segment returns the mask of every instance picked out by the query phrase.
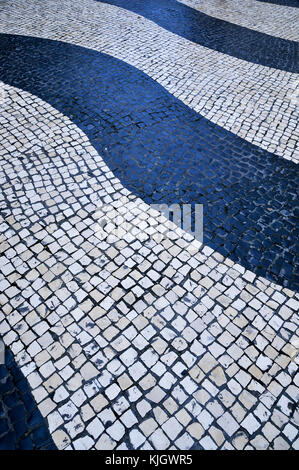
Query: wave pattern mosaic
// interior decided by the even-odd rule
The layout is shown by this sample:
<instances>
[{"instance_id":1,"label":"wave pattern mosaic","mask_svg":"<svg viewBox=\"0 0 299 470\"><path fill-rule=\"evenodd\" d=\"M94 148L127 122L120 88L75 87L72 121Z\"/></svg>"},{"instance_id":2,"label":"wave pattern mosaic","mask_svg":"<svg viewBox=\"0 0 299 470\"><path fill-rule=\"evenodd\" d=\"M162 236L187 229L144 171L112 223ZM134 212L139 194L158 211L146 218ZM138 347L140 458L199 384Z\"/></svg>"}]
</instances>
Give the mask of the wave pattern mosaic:
<instances>
[{"instance_id":1,"label":"wave pattern mosaic","mask_svg":"<svg viewBox=\"0 0 299 470\"><path fill-rule=\"evenodd\" d=\"M148 203L203 203L205 208L205 221L204 242L216 250L257 273L288 287L298 287L295 258L298 238L296 227L296 190L294 183L298 174L298 168L295 163L281 159L246 142L205 119L179 102L155 82L139 71L116 59L96 52L61 43L41 39L2 35L0 39L2 53L0 57L3 71L0 76L3 81L35 94L72 119L84 132L111 169L126 187ZM22 69L22 74L16 74L16 67Z\"/></svg>"},{"instance_id":2,"label":"wave pattern mosaic","mask_svg":"<svg viewBox=\"0 0 299 470\"><path fill-rule=\"evenodd\" d=\"M262 4L255 0L242 0L242 9L240 9L240 2L237 0L209 0L208 2L204 0L177 0L177 1L208 15L231 23L274 36L295 41L299 41L298 21L299 23L299 8L292 9L282 4L281 5L262 2ZM286 28L286 21L289 26ZM298 7L299 1L296 1ZM246 15L243 14L246 10Z\"/></svg>"},{"instance_id":3,"label":"wave pattern mosaic","mask_svg":"<svg viewBox=\"0 0 299 470\"><path fill-rule=\"evenodd\" d=\"M207 15L176 0L137 0L104 0L108 3L130 10L147 18L162 27L191 41L226 54L248 61L296 73L299 71L297 56L298 56L298 43L267 35L261 32L247 28Z\"/></svg>"},{"instance_id":4,"label":"wave pattern mosaic","mask_svg":"<svg viewBox=\"0 0 299 470\"><path fill-rule=\"evenodd\" d=\"M59 40L108 54L129 64L148 75L186 105L208 119L244 139L270 152L297 163L299 158L298 146L299 134L298 125L298 82L297 75L283 71L248 62L213 50L187 40L162 28L155 23L131 11L108 4L86 0L83 6L80 2L47 0L47 17L44 16L42 4L37 0L15 0L8 10L0 7L0 32L5 33ZM283 15L275 10L272 19L270 31L274 35L280 28Z\"/></svg>"},{"instance_id":5,"label":"wave pattern mosaic","mask_svg":"<svg viewBox=\"0 0 299 470\"><path fill-rule=\"evenodd\" d=\"M278 118L283 101L279 95L268 108L264 103L265 125L281 143L279 155L267 150L249 134L244 139L187 105L179 92L181 67L172 68L167 77L167 42L158 44L165 56L165 80L144 72L153 51L145 43L133 50L128 36L117 53L117 24L107 52L101 51L110 30L96 27L95 19L104 11L120 17L119 30L159 38L157 26L170 38L181 36L177 53L181 60L189 43L193 54L219 54L219 64L225 55L243 64L249 93L251 64L278 69L288 83L296 83L296 42L207 15L183 2L167 0L95 2L63 1L45 0L45 11L36 0L29 0L19 22L21 0L1 3L0 17L6 34L0 33L0 106L1 110L0 177L0 333L6 348L6 363L0 366L0 449L299 449L298 336L297 201L298 174L297 157L283 152L289 142L296 153L293 120L275 130L269 117L274 110ZM204 244L162 216L150 206L157 203L204 204ZM69 11L69 28L73 28L73 37L59 28L47 26L47 16L65 22L65 11ZM228 65L229 86L223 85L223 99L227 100L234 74ZM196 93L191 67L186 84ZM293 89L291 108L297 96ZM246 108L241 112L246 126Z\"/></svg>"}]
</instances>

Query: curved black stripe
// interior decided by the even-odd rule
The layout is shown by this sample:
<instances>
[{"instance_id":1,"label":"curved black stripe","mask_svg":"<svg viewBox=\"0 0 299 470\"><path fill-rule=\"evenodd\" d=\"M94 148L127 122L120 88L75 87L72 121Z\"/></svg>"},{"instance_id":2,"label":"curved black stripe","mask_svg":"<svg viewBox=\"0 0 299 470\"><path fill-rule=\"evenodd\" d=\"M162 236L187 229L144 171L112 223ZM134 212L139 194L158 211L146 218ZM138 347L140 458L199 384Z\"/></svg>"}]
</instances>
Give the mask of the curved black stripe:
<instances>
[{"instance_id":1,"label":"curved black stripe","mask_svg":"<svg viewBox=\"0 0 299 470\"><path fill-rule=\"evenodd\" d=\"M257 0L263 3L269 3L279 5L294 7L299 7L299 0Z\"/></svg>"},{"instance_id":2,"label":"curved black stripe","mask_svg":"<svg viewBox=\"0 0 299 470\"><path fill-rule=\"evenodd\" d=\"M154 22L165 29L201 45L246 61L295 73L299 71L298 58L298 43L288 40L275 37L231 23L212 17L174 0L101 0L102 3L108 3L134 12Z\"/></svg>"},{"instance_id":3,"label":"curved black stripe","mask_svg":"<svg viewBox=\"0 0 299 470\"><path fill-rule=\"evenodd\" d=\"M204 242L248 268L281 284L295 288L296 227L295 216L297 167L294 163L275 156L247 142L207 120L183 104L145 74L119 60L98 52L69 44L44 39L7 35L1 35L0 78L5 82L28 91L46 101L66 115L83 130L110 168L126 187L149 203L172 203L176 202L195 203L204 203Z\"/></svg>"},{"instance_id":4,"label":"curved black stripe","mask_svg":"<svg viewBox=\"0 0 299 470\"><path fill-rule=\"evenodd\" d=\"M0 364L0 450L55 450L56 448L49 433L46 422L39 411L31 392L28 382L15 362L9 349L7 349L5 355L5 364Z\"/></svg>"}]
</instances>

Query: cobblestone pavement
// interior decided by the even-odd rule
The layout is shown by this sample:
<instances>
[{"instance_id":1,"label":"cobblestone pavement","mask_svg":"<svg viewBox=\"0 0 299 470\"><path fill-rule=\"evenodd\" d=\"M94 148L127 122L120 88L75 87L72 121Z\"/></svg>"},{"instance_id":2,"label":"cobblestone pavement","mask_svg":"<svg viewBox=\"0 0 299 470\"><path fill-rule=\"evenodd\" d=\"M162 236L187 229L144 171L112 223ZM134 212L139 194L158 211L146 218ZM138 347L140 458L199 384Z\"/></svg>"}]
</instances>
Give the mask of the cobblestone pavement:
<instances>
[{"instance_id":1,"label":"cobblestone pavement","mask_svg":"<svg viewBox=\"0 0 299 470\"><path fill-rule=\"evenodd\" d=\"M43 39L1 35L1 53L0 59L3 71L0 76L3 81L34 93L72 119L86 134L93 145L125 187L139 196L147 203L191 203L202 202L205 206L205 219L204 242L225 256L242 265L287 287L298 288L298 274L296 270L296 252L298 232L296 228L296 190L294 183L298 174L297 165L279 158L248 143L206 120L171 96L161 87L142 73L115 59L97 52ZM22 69L22 74L17 74L17 69ZM115 96L122 96L116 103ZM71 69L72 75L66 72Z\"/></svg>"},{"instance_id":2,"label":"cobblestone pavement","mask_svg":"<svg viewBox=\"0 0 299 470\"><path fill-rule=\"evenodd\" d=\"M212 0L208 1L202 0L177 0L180 2L204 13L220 19L226 21L271 35L295 41L298 41L298 33L299 11L295 8L292 10L288 7L283 6L283 3L275 5L259 3L255 0L242 0L242 8L238 0ZM295 1L293 6L299 6L298 0ZM243 14L246 8L246 15ZM286 23L289 26L286 28Z\"/></svg>"},{"instance_id":3,"label":"cobblestone pavement","mask_svg":"<svg viewBox=\"0 0 299 470\"><path fill-rule=\"evenodd\" d=\"M260 128L243 139L239 132L229 132L226 125L210 120L185 97L190 93L200 103L204 88L196 88L201 60L211 76L217 65L224 69L222 94L227 100L238 77L233 66L243 68L244 89L248 90L253 66L263 88L263 76L269 76L274 88L286 91L296 82L295 74L252 63L256 57L241 60L180 37L181 28L174 34L135 13L104 2L54 1L1 2L1 81L1 182L0 332L7 348L7 364L2 366L3 376L14 376L12 389L1 394L5 413L0 422L0 446L72 449L298 449L298 295L295 291L295 219L297 179L294 96L272 94L273 106L262 102L266 132L273 132L273 142L287 135L289 143L273 154L272 140L268 146L255 140ZM148 205L154 202L204 203L204 245L162 217ZM287 108L292 116L282 128L273 127L272 113ZM152 2L156 16L160 10L161 22L179 2ZM22 403L20 413L8 411L16 394ZM238 110L238 118L246 120L246 106ZM228 31L239 26L222 19ZM34 407L37 423L29 421ZM219 116L233 115L224 107ZM206 29L215 23L208 17Z\"/></svg>"},{"instance_id":4,"label":"cobblestone pavement","mask_svg":"<svg viewBox=\"0 0 299 470\"><path fill-rule=\"evenodd\" d=\"M250 63L196 44L166 30L139 15L115 6L89 0L82 2L70 0L47 0L47 15L44 14L44 4L37 0L16 0L12 3L4 1L0 3L0 32L30 36L34 36L68 42L102 52L122 60L147 74L185 104L211 121L252 143L284 158L298 162L298 110L296 106L298 99L298 76L279 70Z\"/></svg>"},{"instance_id":5,"label":"cobblestone pavement","mask_svg":"<svg viewBox=\"0 0 299 470\"><path fill-rule=\"evenodd\" d=\"M160 0L151 0L151 2L136 0L105 0L105 2L130 10L147 18L160 26L193 42L217 51L251 62L296 73L299 71L297 56L298 52L298 44L294 41L286 40L244 27L207 15L178 1Z\"/></svg>"}]
</instances>

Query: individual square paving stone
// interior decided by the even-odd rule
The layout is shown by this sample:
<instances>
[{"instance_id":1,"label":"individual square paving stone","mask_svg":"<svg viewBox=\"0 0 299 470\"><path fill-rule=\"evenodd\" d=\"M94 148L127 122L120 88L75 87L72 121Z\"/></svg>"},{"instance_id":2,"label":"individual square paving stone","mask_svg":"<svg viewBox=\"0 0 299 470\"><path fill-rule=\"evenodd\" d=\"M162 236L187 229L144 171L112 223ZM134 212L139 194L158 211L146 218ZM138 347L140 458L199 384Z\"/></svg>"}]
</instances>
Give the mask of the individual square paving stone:
<instances>
[{"instance_id":1,"label":"individual square paving stone","mask_svg":"<svg viewBox=\"0 0 299 470\"><path fill-rule=\"evenodd\" d=\"M239 400L248 410L252 408L252 406L256 403L257 399L256 397L246 390L244 390L239 396L238 398Z\"/></svg>"},{"instance_id":2,"label":"individual square paving stone","mask_svg":"<svg viewBox=\"0 0 299 470\"><path fill-rule=\"evenodd\" d=\"M59 374L62 378L65 381L71 377L74 373L74 371L70 365L68 365L65 367L60 371L59 370Z\"/></svg>"},{"instance_id":3,"label":"individual square paving stone","mask_svg":"<svg viewBox=\"0 0 299 470\"><path fill-rule=\"evenodd\" d=\"M219 448L223 443L225 440L223 433L218 429L213 426L209 429L209 434L211 435L213 439L216 443Z\"/></svg>"},{"instance_id":4,"label":"individual square paving stone","mask_svg":"<svg viewBox=\"0 0 299 470\"><path fill-rule=\"evenodd\" d=\"M211 400L206 406L207 410L211 413L210 414L217 418L223 414L224 410L222 406L215 400Z\"/></svg>"},{"instance_id":5,"label":"individual square paving stone","mask_svg":"<svg viewBox=\"0 0 299 470\"><path fill-rule=\"evenodd\" d=\"M152 342L152 346L158 354L163 354L167 347L167 343L162 339L158 338L158 339Z\"/></svg>"},{"instance_id":6,"label":"individual square paving stone","mask_svg":"<svg viewBox=\"0 0 299 470\"><path fill-rule=\"evenodd\" d=\"M175 417L172 417L162 425L162 428L166 435L172 440L174 440L181 431L182 431L183 427Z\"/></svg>"},{"instance_id":7,"label":"individual square paving stone","mask_svg":"<svg viewBox=\"0 0 299 470\"><path fill-rule=\"evenodd\" d=\"M85 404L80 410L80 414L82 418L83 421L86 422L90 420L91 418L95 416L95 414L93 410L92 409L89 404Z\"/></svg>"},{"instance_id":8,"label":"individual square paving stone","mask_svg":"<svg viewBox=\"0 0 299 470\"><path fill-rule=\"evenodd\" d=\"M113 384L106 388L105 393L110 400L112 400L116 397L118 396L118 395L121 391L120 387L116 384Z\"/></svg>"},{"instance_id":9,"label":"individual square paving stone","mask_svg":"<svg viewBox=\"0 0 299 470\"><path fill-rule=\"evenodd\" d=\"M176 385L172 391L172 395L175 400L180 404L184 403L188 398L188 396L185 392L182 387Z\"/></svg>"},{"instance_id":10,"label":"individual square paving stone","mask_svg":"<svg viewBox=\"0 0 299 470\"><path fill-rule=\"evenodd\" d=\"M140 378L146 374L147 370L143 365L142 363L138 362L137 363L132 365L128 370L129 370L129 373L135 382L136 381L140 379Z\"/></svg>"},{"instance_id":11,"label":"individual square paving stone","mask_svg":"<svg viewBox=\"0 0 299 470\"><path fill-rule=\"evenodd\" d=\"M205 429L208 429L211 424L214 420L214 417L205 409L202 411L201 411L197 417L197 419Z\"/></svg>"},{"instance_id":12,"label":"individual square paving stone","mask_svg":"<svg viewBox=\"0 0 299 470\"><path fill-rule=\"evenodd\" d=\"M66 405L61 406L58 410L64 421L68 421L72 419L75 415L77 412L77 407L70 401L65 404Z\"/></svg>"},{"instance_id":13,"label":"individual square paving stone","mask_svg":"<svg viewBox=\"0 0 299 470\"><path fill-rule=\"evenodd\" d=\"M288 440L292 442L296 437L298 433L298 431L295 426L291 425L293 424L288 423L283 430L283 434L286 436Z\"/></svg>"},{"instance_id":14,"label":"individual square paving stone","mask_svg":"<svg viewBox=\"0 0 299 470\"><path fill-rule=\"evenodd\" d=\"M59 403L60 401L64 401L69 395L69 394L63 385L56 389L53 399L54 402Z\"/></svg>"},{"instance_id":15,"label":"individual square paving stone","mask_svg":"<svg viewBox=\"0 0 299 470\"><path fill-rule=\"evenodd\" d=\"M113 408L115 412L119 415L122 415L126 409L128 409L130 405L129 403L124 396L120 395L113 405Z\"/></svg>"},{"instance_id":16,"label":"individual square paving stone","mask_svg":"<svg viewBox=\"0 0 299 470\"><path fill-rule=\"evenodd\" d=\"M257 435L254 439L250 440L250 443L254 449L261 450L269 450L269 442L261 435Z\"/></svg>"},{"instance_id":17,"label":"individual square paving stone","mask_svg":"<svg viewBox=\"0 0 299 470\"><path fill-rule=\"evenodd\" d=\"M139 399L142 395L141 391L135 386L134 386L129 389L128 388L128 393L129 401L134 402Z\"/></svg>"},{"instance_id":18,"label":"individual square paving stone","mask_svg":"<svg viewBox=\"0 0 299 470\"><path fill-rule=\"evenodd\" d=\"M83 391L82 390L78 390L78 391L71 395L71 399L74 404L79 408L87 399L87 398Z\"/></svg>"},{"instance_id":19,"label":"individual square paving stone","mask_svg":"<svg viewBox=\"0 0 299 470\"><path fill-rule=\"evenodd\" d=\"M133 383L129 376L127 374L123 374L122 376L117 379L118 382L122 390L125 390L129 388Z\"/></svg>"},{"instance_id":20,"label":"individual square paving stone","mask_svg":"<svg viewBox=\"0 0 299 470\"><path fill-rule=\"evenodd\" d=\"M141 400L136 406L138 412L143 418L152 408L149 402L145 400ZM141 394L140 395L141 397Z\"/></svg>"},{"instance_id":21,"label":"individual square paving stone","mask_svg":"<svg viewBox=\"0 0 299 470\"><path fill-rule=\"evenodd\" d=\"M213 383L219 387L226 383L227 381L223 369L219 366L218 366L211 372L209 376Z\"/></svg>"},{"instance_id":22,"label":"individual square paving stone","mask_svg":"<svg viewBox=\"0 0 299 470\"><path fill-rule=\"evenodd\" d=\"M152 444L154 448L155 449L159 450L163 450L169 447L170 443L170 441L162 430L158 428L150 437L149 440Z\"/></svg>"},{"instance_id":23,"label":"individual square paving stone","mask_svg":"<svg viewBox=\"0 0 299 470\"><path fill-rule=\"evenodd\" d=\"M264 371L268 370L271 366L273 362L270 358L266 357L267 356L260 355L256 362L256 365L263 371Z\"/></svg>"},{"instance_id":24,"label":"individual square paving stone","mask_svg":"<svg viewBox=\"0 0 299 470\"><path fill-rule=\"evenodd\" d=\"M103 433L104 429L104 427L101 422L98 418L96 418L90 422L86 428L87 432L95 439L96 439Z\"/></svg>"},{"instance_id":25,"label":"individual square paving stone","mask_svg":"<svg viewBox=\"0 0 299 470\"><path fill-rule=\"evenodd\" d=\"M235 419L240 423L244 418L247 412L247 410L243 407L241 406L239 402L235 402L231 408L230 410Z\"/></svg>"},{"instance_id":26,"label":"individual square paving stone","mask_svg":"<svg viewBox=\"0 0 299 470\"><path fill-rule=\"evenodd\" d=\"M72 439L84 430L84 425L79 415L76 415L73 420L72 420L65 424L65 427L68 433Z\"/></svg>"},{"instance_id":27,"label":"individual square paving stone","mask_svg":"<svg viewBox=\"0 0 299 470\"><path fill-rule=\"evenodd\" d=\"M219 425L224 431L227 434L231 437L237 430L239 428L239 424L237 422L232 416L230 413L227 412L216 421Z\"/></svg>"},{"instance_id":28,"label":"individual square paving stone","mask_svg":"<svg viewBox=\"0 0 299 470\"><path fill-rule=\"evenodd\" d=\"M142 445L146 439L144 435L137 430L133 429L129 434L130 440L134 448L136 449Z\"/></svg>"},{"instance_id":29,"label":"individual square paving stone","mask_svg":"<svg viewBox=\"0 0 299 470\"><path fill-rule=\"evenodd\" d=\"M88 450L92 448L94 444L94 441L88 436L84 436L74 441L73 444L75 450Z\"/></svg>"},{"instance_id":30,"label":"individual square paving stone","mask_svg":"<svg viewBox=\"0 0 299 470\"><path fill-rule=\"evenodd\" d=\"M240 394L242 390L242 388L240 384L235 379L231 379L227 384L230 391L232 393L236 396Z\"/></svg>"},{"instance_id":31,"label":"individual square paving stone","mask_svg":"<svg viewBox=\"0 0 299 470\"><path fill-rule=\"evenodd\" d=\"M175 441L175 444L178 449L183 450L187 450L191 449L194 443L194 441L188 433L184 433L180 438Z\"/></svg>"},{"instance_id":32,"label":"individual square paving stone","mask_svg":"<svg viewBox=\"0 0 299 470\"><path fill-rule=\"evenodd\" d=\"M249 414L242 422L241 424L244 429L247 429L250 434L252 434L259 429L261 425L254 416L253 414Z\"/></svg>"},{"instance_id":33,"label":"individual square paving stone","mask_svg":"<svg viewBox=\"0 0 299 470\"><path fill-rule=\"evenodd\" d=\"M134 424L138 423L138 421L136 417L131 410L129 410L122 414L120 418L122 422L127 428L131 428Z\"/></svg>"},{"instance_id":34,"label":"individual square paving stone","mask_svg":"<svg viewBox=\"0 0 299 470\"><path fill-rule=\"evenodd\" d=\"M98 414L98 416L103 423L105 425L109 423L114 423L116 419L116 417L112 410L108 408L106 408Z\"/></svg>"},{"instance_id":35,"label":"individual square paving stone","mask_svg":"<svg viewBox=\"0 0 299 470\"><path fill-rule=\"evenodd\" d=\"M139 383L140 387L144 390L147 390L153 387L156 383L156 379L150 374L148 374L142 378ZM163 388L162 382L164 383L165 383L165 379L164 381L163 380L167 374L163 377L163 378L159 383ZM166 378L166 383L168 386L167 376ZM170 387L171 385L171 380L170 382ZM163 387L166 388L170 388L168 387Z\"/></svg>"},{"instance_id":36,"label":"individual square paving stone","mask_svg":"<svg viewBox=\"0 0 299 470\"><path fill-rule=\"evenodd\" d=\"M200 424L195 422L196 423L191 423L187 428L188 433L193 437L198 440L199 440L202 435L203 435L205 431L203 427Z\"/></svg>"},{"instance_id":37,"label":"individual square paving stone","mask_svg":"<svg viewBox=\"0 0 299 470\"><path fill-rule=\"evenodd\" d=\"M92 364L88 363L87 363L80 369L80 373L83 378L87 381L92 378L97 376L99 373L97 369Z\"/></svg>"},{"instance_id":38,"label":"individual square paving stone","mask_svg":"<svg viewBox=\"0 0 299 470\"><path fill-rule=\"evenodd\" d=\"M196 383L189 377L185 377L181 382L181 384L188 394L190 394L190 395L198 389L198 387Z\"/></svg>"},{"instance_id":39,"label":"individual square paving stone","mask_svg":"<svg viewBox=\"0 0 299 470\"><path fill-rule=\"evenodd\" d=\"M216 450L217 448L217 446L215 442L208 436L206 436L200 440L199 443L203 448L203 449L208 450Z\"/></svg>"},{"instance_id":40,"label":"individual square paving stone","mask_svg":"<svg viewBox=\"0 0 299 470\"><path fill-rule=\"evenodd\" d=\"M59 413L57 411L53 411L53 412L49 414L47 418L48 422L49 429L50 433L53 433L62 423L63 425L63 420Z\"/></svg>"},{"instance_id":41,"label":"individual square paving stone","mask_svg":"<svg viewBox=\"0 0 299 470\"><path fill-rule=\"evenodd\" d=\"M69 445L71 441L69 436L63 431L61 430L56 430L52 435L53 440L59 451L65 448Z\"/></svg>"},{"instance_id":42,"label":"individual square paving stone","mask_svg":"<svg viewBox=\"0 0 299 470\"><path fill-rule=\"evenodd\" d=\"M273 449L278 450L286 450L290 449L290 445L283 437L279 436L280 437L275 438L273 442Z\"/></svg>"},{"instance_id":43,"label":"individual square paving stone","mask_svg":"<svg viewBox=\"0 0 299 470\"><path fill-rule=\"evenodd\" d=\"M107 428L106 427L106 431L113 440L118 441L122 438L125 433L125 427L118 421L116 421L113 425Z\"/></svg>"},{"instance_id":44,"label":"individual square paving stone","mask_svg":"<svg viewBox=\"0 0 299 470\"><path fill-rule=\"evenodd\" d=\"M146 398L151 401L155 403L159 403L165 396L166 394L159 386L155 386L150 392L146 394Z\"/></svg>"},{"instance_id":45,"label":"individual square paving stone","mask_svg":"<svg viewBox=\"0 0 299 470\"><path fill-rule=\"evenodd\" d=\"M44 401L39 404L39 409L41 412L43 416L47 416L51 411L55 409L56 405L50 398L46 398Z\"/></svg>"},{"instance_id":46,"label":"individual square paving stone","mask_svg":"<svg viewBox=\"0 0 299 470\"><path fill-rule=\"evenodd\" d=\"M185 409L182 409L178 411L175 416L178 421L184 426L188 426L187 425L192 419L190 415Z\"/></svg>"},{"instance_id":47,"label":"individual square paving stone","mask_svg":"<svg viewBox=\"0 0 299 470\"><path fill-rule=\"evenodd\" d=\"M105 433L101 435L95 446L96 449L99 450L111 450L115 448L116 446L116 442L109 436Z\"/></svg>"},{"instance_id":48,"label":"individual square paving stone","mask_svg":"<svg viewBox=\"0 0 299 470\"><path fill-rule=\"evenodd\" d=\"M234 448L237 450L243 450L244 448L247 449L248 439L249 441L248 437L245 432L241 431L237 433L236 434L232 441L233 447ZM223 445L226 446L226 444Z\"/></svg>"}]
</instances>

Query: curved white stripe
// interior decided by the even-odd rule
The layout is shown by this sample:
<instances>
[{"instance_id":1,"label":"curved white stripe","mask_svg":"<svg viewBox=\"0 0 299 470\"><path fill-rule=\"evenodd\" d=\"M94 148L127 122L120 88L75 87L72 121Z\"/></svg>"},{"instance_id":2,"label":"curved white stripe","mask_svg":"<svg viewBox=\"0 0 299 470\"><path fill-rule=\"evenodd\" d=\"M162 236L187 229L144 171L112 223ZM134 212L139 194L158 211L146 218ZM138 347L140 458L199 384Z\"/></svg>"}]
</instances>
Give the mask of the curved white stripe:
<instances>
[{"instance_id":1,"label":"curved white stripe","mask_svg":"<svg viewBox=\"0 0 299 470\"><path fill-rule=\"evenodd\" d=\"M132 65L146 73L187 105L213 122L236 134L244 139L285 158L297 161L299 156L296 152L296 144L299 139L299 132L296 128L298 113L296 109L296 87L298 83L294 74L257 65L211 50L180 37L133 13L117 7L88 0L83 3L77 0L63 0L58 3L52 0L41 3L37 0L16 0L13 5L4 5L0 14L1 32L41 37L64 41L90 48L109 54Z\"/></svg>"},{"instance_id":2,"label":"curved white stripe","mask_svg":"<svg viewBox=\"0 0 299 470\"><path fill-rule=\"evenodd\" d=\"M154 212L140 200L125 190L90 144L86 136L65 116L35 96L16 88L5 86L2 103L1 125L6 131L1 142L1 196L2 214L8 200L11 204L9 212L0 224L1 244L0 282L3 292L1 296L0 331L5 343L9 345L31 386L40 411L48 420L50 431L58 448L97 449L113 448L121 441L125 432L133 447L167 448L171 445L167 436L161 445L154 431L156 427L165 429L157 416L168 411L168 401L161 399L156 384L167 388L172 379L164 374L163 364L172 364L173 352L163 346L170 342L179 361L173 371L178 388L167 393L176 399L187 391L186 400L179 401L179 407L192 415L195 402L198 413L193 417L200 422L200 383L210 370L200 371L193 367L203 355L216 354L211 364L218 369L210 376L214 406L225 406L217 396L226 381L231 381L231 373L225 378L225 369L234 362L234 375L238 369L237 364L218 343L220 331L229 332L236 336L227 348L234 357L258 329L269 340L273 339L283 323L277 313L286 319L289 328L297 303L293 292L260 278L206 247L200 252L198 243L182 232L180 237L174 230L165 241L140 243L137 235L109 237L114 247L101 240L101 230L92 215L101 205L101 211L112 223L116 216L142 217L143 223L154 228L157 221ZM294 335L288 343L282 334L276 347L284 350L284 361L276 365L275 373L284 366L288 354L291 362L297 344ZM158 423L153 429L151 420L143 419L148 409L144 399L151 392L152 408ZM175 444L180 449L188 449L192 444L192 428L187 428L187 437ZM132 400L140 414L124 418L127 400ZM272 362L265 351L261 356L259 366ZM111 422L111 412L116 414L115 426L105 425L105 418ZM129 376L135 378L144 393L138 393ZM186 375L179 375L180 364L191 371ZM243 328L244 338L238 343L236 332ZM163 276L159 280L147 269L155 269ZM240 380L238 396L249 382ZM245 359L254 366L256 354ZM166 222L156 225L156 231L165 229ZM246 314L254 326L246 329ZM59 337L59 341L50 337L49 328ZM141 351L146 347L150 357L146 360ZM250 409L245 409L240 422L250 414ZM111 382L115 384L107 392L108 400L103 396ZM192 302L202 297L202 303L193 306ZM159 371L159 382L150 373ZM116 405L113 399L119 392L121 397ZM76 438L86 428L85 438ZM246 305L250 307L245 315L241 313ZM219 446L231 446L223 439ZM290 363L290 375L296 365ZM227 277L222 285L222 277L225 272ZM202 425L208 430L210 421ZM114 301L114 308L109 313L109 308ZM97 382L98 371L103 373ZM137 428L141 433L136 441ZM16 310L22 304L23 311Z\"/></svg>"},{"instance_id":3,"label":"curved white stripe","mask_svg":"<svg viewBox=\"0 0 299 470\"><path fill-rule=\"evenodd\" d=\"M299 12L297 8L280 5L271 4L259 2L255 0L223 0L176 0L207 15L229 22L257 31L273 36L289 40L298 41L299 39L298 27L299 21Z\"/></svg>"}]
</instances>

